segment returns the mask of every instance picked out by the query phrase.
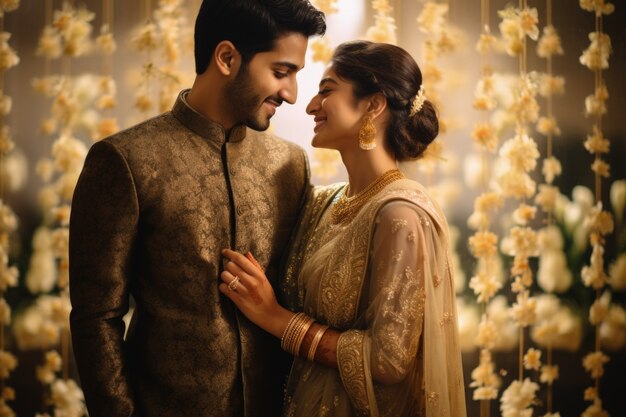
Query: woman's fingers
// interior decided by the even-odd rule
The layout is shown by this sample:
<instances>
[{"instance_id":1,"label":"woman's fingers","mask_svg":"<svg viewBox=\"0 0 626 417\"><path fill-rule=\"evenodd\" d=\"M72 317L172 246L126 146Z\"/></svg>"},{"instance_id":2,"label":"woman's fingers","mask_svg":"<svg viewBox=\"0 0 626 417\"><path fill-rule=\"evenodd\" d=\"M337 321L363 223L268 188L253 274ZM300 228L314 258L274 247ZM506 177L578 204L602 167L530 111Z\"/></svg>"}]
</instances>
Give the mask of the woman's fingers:
<instances>
[{"instance_id":1,"label":"woman's fingers","mask_svg":"<svg viewBox=\"0 0 626 417\"><path fill-rule=\"evenodd\" d=\"M237 264L240 268L248 274L252 276L259 272L259 268L253 264L250 260L243 255L235 251L228 249L223 249L222 254L233 262Z\"/></svg>"}]
</instances>

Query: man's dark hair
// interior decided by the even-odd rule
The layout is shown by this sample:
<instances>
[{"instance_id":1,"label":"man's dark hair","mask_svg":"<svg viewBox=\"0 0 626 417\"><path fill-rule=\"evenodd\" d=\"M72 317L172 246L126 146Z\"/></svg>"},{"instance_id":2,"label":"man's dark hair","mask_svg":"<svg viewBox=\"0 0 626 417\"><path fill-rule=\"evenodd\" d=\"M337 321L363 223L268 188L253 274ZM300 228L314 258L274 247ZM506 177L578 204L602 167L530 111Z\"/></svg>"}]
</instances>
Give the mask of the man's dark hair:
<instances>
[{"instance_id":1,"label":"man's dark hair","mask_svg":"<svg viewBox=\"0 0 626 417\"><path fill-rule=\"evenodd\" d=\"M196 74L202 74L207 69L215 48L221 41L230 40L241 54L244 63L249 62L256 53L268 51L272 49L277 38L288 33L299 33L307 37L324 34L326 29L325 17L323 13L312 6L308 0L203 0L195 24L195 52Z\"/></svg>"}]
</instances>

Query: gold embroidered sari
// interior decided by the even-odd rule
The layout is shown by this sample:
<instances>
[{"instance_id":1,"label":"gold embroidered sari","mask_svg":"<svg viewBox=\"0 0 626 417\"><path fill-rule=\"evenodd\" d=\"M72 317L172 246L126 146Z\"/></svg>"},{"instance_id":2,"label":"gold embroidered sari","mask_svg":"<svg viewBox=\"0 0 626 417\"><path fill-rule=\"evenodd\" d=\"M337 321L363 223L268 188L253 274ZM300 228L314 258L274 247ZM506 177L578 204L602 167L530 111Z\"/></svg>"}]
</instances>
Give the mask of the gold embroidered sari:
<instances>
[{"instance_id":1,"label":"gold embroidered sari","mask_svg":"<svg viewBox=\"0 0 626 417\"><path fill-rule=\"evenodd\" d=\"M445 218L420 185L410 180L399 180L389 185L362 208L348 225L331 225L329 221L332 203L343 191L343 186L316 187L304 210L299 231L292 243L284 280L281 286L284 304L294 311L303 311L318 321L342 332L337 345L338 370L299 358L295 359L287 386L284 412L285 416L444 416L465 417L464 388L458 337L454 287L448 251L448 230Z\"/></svg>"}]
</instances>

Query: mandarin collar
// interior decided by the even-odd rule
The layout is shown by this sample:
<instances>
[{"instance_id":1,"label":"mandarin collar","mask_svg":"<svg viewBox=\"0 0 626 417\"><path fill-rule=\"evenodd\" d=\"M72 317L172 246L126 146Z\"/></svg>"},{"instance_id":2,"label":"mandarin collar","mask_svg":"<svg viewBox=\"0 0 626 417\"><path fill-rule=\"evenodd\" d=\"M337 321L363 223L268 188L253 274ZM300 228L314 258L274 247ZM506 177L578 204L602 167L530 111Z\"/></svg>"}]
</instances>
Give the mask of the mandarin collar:
<instances>
[{"instance_id":1,"label":"mandarin collar","mask_svg":"<svg viewBox=\"0 0 626 417\"><path fill-rule=\"evenodd\" d=\"M210 120L195 110L187 103L186 99L187 93L191 90L187 89L181 91L172 109L172 113L176 119L193 132L204 138L220 145L226 142L238 142L244 139L246 135L247 129L245 125L238 125L232 128L229 136L226 137L223 126L216 122Z\"/></svg>"}]
</instances>

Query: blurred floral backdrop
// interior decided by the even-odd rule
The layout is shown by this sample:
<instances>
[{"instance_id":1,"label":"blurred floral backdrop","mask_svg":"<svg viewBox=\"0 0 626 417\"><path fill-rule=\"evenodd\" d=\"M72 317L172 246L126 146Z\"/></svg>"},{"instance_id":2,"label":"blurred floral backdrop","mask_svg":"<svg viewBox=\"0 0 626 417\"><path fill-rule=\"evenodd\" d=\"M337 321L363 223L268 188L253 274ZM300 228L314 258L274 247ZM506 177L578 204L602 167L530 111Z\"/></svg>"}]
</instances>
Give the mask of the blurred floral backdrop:
<instances>
[{"instance_id":1,"label":"blurred floral backdrop","mask_svg":"<svg viewBox=\"0 0 626 417\"><path fill-rule=\"evenodd\" d=\"M412 52L422 69L426 94L439 108L442 132L423 159L402 165L405 174L425 184L447 213L452 228L459 318L469 416L599 416L623 414L623 381L626 374L626 165L626 125L621 114L626 106L626 86L622 73L626 65L626 7L606 0L314 0L328 16L328 35L311 41L305 69L299 74L300 93L297 105L282 109L272 121L273 132L307 149L316 185L347 179L337 152L310 148L313 123L304 110L336 45L356 37L397 44ZM193 82L193 22L200 0L141 0L130 2L110 0L0 0L0 318L4 331L0 333L0 416L82 416L86 413L71 354L68 320L68 222L73 190L88 148L93 142L170 108L179 90Z\"/></svg>"}]
</instances>

